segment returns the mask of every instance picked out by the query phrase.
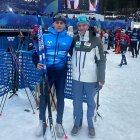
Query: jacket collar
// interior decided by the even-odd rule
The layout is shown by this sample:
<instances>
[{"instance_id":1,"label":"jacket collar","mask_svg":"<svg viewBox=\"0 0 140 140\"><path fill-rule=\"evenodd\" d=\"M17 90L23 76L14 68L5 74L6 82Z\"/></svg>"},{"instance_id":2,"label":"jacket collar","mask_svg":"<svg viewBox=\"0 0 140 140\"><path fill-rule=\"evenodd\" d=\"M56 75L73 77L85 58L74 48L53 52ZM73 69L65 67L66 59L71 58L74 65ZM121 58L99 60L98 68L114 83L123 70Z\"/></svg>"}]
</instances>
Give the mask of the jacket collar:
<instances>
[{"instance_id":1,"label":"jacket collar","mask_svg":"<svg viewBox=\"0 0 140 140\"><path fill-rule=\"evenodd\" d=\"M86 31L83 37L83 34L82 36L80 32L78 32L80 39L80 41L89 41L89 31Z\"/></svg>"},{"instance_id":2,"label":"jacket collar","mask_svg":"<svg viewBox=\"0 0 140 140\"><path fill-rule=\"evenodd\" d=\"M53 27L50 27L49 30L49 32L55 35L57 35L58 33ZM65 36L67 33L65 29L63 30L59 33L60 37L61 36Z\"/></svg>"}]
</instances>

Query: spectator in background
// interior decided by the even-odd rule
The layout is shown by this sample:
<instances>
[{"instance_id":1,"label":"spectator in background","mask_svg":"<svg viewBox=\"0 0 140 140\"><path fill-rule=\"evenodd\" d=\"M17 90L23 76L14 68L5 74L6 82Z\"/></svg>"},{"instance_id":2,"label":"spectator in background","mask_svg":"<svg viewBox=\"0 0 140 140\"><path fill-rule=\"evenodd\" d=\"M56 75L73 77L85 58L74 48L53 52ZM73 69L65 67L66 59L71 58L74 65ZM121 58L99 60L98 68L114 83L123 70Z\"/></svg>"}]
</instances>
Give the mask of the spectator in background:
<instances>
[{"instance_id":1,"label":"spectator in background","mask_svg":"<svg viewBox=\"0 0 140 140\"><path fill-rule=\"evenodd\" d=\"M74 4L75 0L68 0L70 1L70 5L71 9L74 9Z\"/></svg>"},{"instance_id":2,"label":"spectator in background","mask_svg":"<svg viewBox=\"0 0 140 140\"><path fill-rule=\"evenodd\" d=\"M130 44L130 40L129 36L125 34L125 29L122 29L121 32L119 40L120 40L120 49L122 56L121 63L119 64L120 68L122 65L127 65L127 62L125 54L127 50L127 48Z\"/></svg>"},{"instance_id":3,"label":"spectator in background","mask_svg":"<svg viewBox=\"0 0 140 140\"><path fill-rule=\"evenodd\" d=\"M101 40L103 36L103 32L104 32L102 28L100 31L100 36Z\"/></svg>"},{"instance_id":4,"label":"spectator in background","mask_svg":"<svg viewBox=\"0 0 140 140\"><path fill-rule=\"evenodd\" d=\"M137 58L138 54L138 47L137 49L138 46L139 36L137 31L136 28L134 28L130 36L131 42L131 47L132 57L134 58L135 55Z\"/></svg>"},{"instance_id":5,"label":"spectator in background","mask_svg":"<svg viewBox=\"0 0 140 140\"><path fill-rule=\"evenodd\" d=\"M18 37L18 44L19 42L18 46L18 50L23 50L25 46L25 37L21 31L20 30Z\"/></svg>"},{"instance_id":6,"label":"spectator in background","mask_svg":"<svg viewBox=\"0 0 140 140\"><path fill-rule=\"evenodd\" d=\"M95 34L96 32L96 37L100 37L100 29L96 26L94 26Z\"/></svg>"},{"instance_id":7,"label":"spectator in background","mask_svg":"<svg viewBox=\"0 0 140 140\"><path fill-rule=\"evenodd\" d=\"M35 25L32 31L31 32L32 41L33 45L33 49L34 47L37 52L38 50L38 25Z\"/></svg>"},{"instance_id":8,"label":"spectator in background","mask_svg":"<svg viewBox=\"0 0 140 140\"><path fill-rule=\"evenodd\" d=\"M74 36L73 27L74 26L69 26L67 30L69 31L67 31L68 35L70 35L72 38Z\"/></svg>"},{"instance_id":9,"label":"spectator in background","mask_svg":"<svg viewBox=\"0 0 140 140\"><path fill-rule=\"evenodd\" d=\"M109 39L108 50L110 50L110 46L113 50L114 48L115 39L113 31L111 30L109 34Z\"/></svg>"},{"instance_id":10,"label":"spectator in background","mask_svg":"<svg viewBox=\"0 0 140 140\"><path fill-rule=\"evenodd\" d=\"M127 35L131 38L132 31L130 26L129 28L128 26L128 30L126 32ZM131 42L129 47L128 50L129 51L131 51Z\"/></svg>"},{"instance_id":11,"label":"spectator in background","mask_svg":"<svg viewBox=\"0 0 140 140\"><path fill-rule=\"evenodd\" d=\"M140 44L140 27L138 30L139 41L138 42L138 54L139 56Z\"/></svg>"},{"instance_id":12,"label":"spectator in background","mask_svg":"<svg viewBox=\"0 0 140 140\"><path fill-rule=\"evenodd\" d=\"M75 3L76 10L77 9L87 11L95 11L96 10L97 0L76 0Z\"/></svg>"},{"instance_id":13,"label":"spectator in background","mask_svg":"<svg viewBox=\"0 0 140 140\"><path fill-rule=\"evenodd\" d=\"M119 54L120 52L120 39L121 31L121 27L118 27L118 28L115 34L115 50L112 52L115 52L115 54Z\"/></svg>"},{"instance_id":14,"label":"spectator in background","mask_svg":"<svg viewBox=\"0 0 140 140\"><path fill-rule=\"evenodd\" d=\"M107 51L109 39L108 34L106 30L103 30L103 35L102 39L103 45L105 56L107 56L105 55L110 53Z\"/></svg>"}]
</instances>

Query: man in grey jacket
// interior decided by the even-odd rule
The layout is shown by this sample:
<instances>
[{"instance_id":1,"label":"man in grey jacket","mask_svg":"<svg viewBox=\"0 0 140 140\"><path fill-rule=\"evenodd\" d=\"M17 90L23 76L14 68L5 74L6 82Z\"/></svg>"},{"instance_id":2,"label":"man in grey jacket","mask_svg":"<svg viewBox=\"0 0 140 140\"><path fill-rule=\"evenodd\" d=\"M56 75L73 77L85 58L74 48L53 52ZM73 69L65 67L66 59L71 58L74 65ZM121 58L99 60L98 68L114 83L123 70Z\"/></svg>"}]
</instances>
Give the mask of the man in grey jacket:
<instances>
[{"instance_id":1,"label":"man in grey jacket","mask_svg":"<svg viewBox=\"0 0 140 140\"><path fill-rule=\"evenodd\" d=\"M73 50L72 61L72 76L73 80L72 87L72 92L74 96L73 106L74 108L74 115L73 113L74 119L74 125L71 132L72 135L77 135L82 125L83 114L83 110L82 106L83 102L83 96L85 93L87 100L87 111L88 133L89 137L93 138L95 135L95 130L94 126L93 121L94 112L96 105L94 98L97 92L97 88L101 87L104 85L105 81L105 68L106 62L105 57L103 51L103 47L102 42L100 38L93 35L93 33L89 31L89 23L86 17L79 17L78 20L77 24L78 28L78 34L75 38L75 46Z\"/></svg>"}]
</instances>

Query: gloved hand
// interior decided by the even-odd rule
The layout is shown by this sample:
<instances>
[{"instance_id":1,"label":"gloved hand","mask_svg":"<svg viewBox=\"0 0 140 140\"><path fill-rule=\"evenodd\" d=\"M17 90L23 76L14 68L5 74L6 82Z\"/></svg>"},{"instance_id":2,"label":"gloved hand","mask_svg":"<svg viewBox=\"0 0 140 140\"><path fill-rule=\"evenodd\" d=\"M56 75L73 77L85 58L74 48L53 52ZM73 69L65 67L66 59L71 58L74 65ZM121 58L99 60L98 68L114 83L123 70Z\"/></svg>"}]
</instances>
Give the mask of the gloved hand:
<instances>
[{"instance_id":1,"label":"gloved hand","mask_svg":"<svg viewBox=\"0 0 140 140\"><path fill-rule=\"evenodd\" d=\"M103 85L101 82L97 82L96 88L97 92L102 89Z\"/></svg>"}]
</instances>

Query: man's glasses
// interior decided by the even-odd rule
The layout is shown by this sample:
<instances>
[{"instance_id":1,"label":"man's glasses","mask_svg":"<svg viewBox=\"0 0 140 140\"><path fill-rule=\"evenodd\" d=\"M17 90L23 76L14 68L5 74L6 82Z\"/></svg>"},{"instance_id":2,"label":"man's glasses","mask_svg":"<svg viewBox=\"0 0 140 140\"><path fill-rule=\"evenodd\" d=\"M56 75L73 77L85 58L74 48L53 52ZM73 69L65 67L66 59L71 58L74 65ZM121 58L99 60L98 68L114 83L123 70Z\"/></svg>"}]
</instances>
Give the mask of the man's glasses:
<instances>
[{"instance_id":1,"label":"man's glasses","mask_svg":"<svg viewBox=\"0 0 140 140\"><path fill-rule=\"evenodd\" d=\"M77 18L78 22L83 21L87 21L89 20L85 17L79 17Z\"/></svg>"}]
</instances>

